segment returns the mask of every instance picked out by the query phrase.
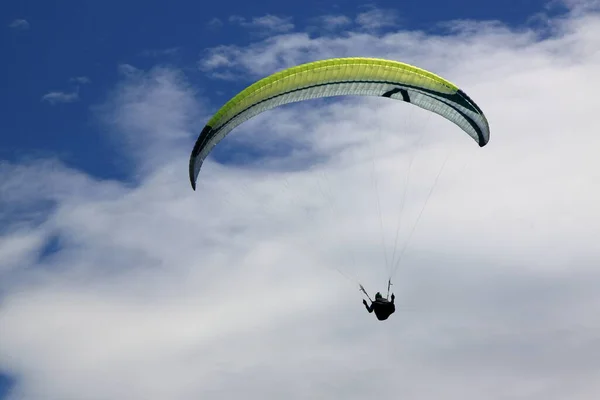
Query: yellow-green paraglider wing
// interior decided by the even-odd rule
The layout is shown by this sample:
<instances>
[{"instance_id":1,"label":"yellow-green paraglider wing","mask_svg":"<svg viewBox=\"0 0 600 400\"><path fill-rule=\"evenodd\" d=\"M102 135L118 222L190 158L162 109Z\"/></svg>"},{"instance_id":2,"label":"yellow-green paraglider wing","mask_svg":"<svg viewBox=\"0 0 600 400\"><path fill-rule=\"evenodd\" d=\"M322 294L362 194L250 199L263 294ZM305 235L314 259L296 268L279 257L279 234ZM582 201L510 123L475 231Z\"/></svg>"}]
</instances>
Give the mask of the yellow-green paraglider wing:
<instances>
[{"instance_id":1,"label":"yellow-green paraglider wing","mask_svg":"<svg viewBox=\"0 0 600 400\"><path fill-rule=\"evenodd\" d=\"M192 187L195 191L197 178L203 162L213 148L217 144L232 130L245 121L267 110L289 103L318 98L349 95L380 96L407 102L440 115L458 126L469 135L482 147L489 142L489 126L486 118L481 110L465 93L452 83L432 73L417 67L391 60L368 58L334 58L304 64L283 70L260 80L249 86L226 103L208 122L199 135L190 157L189 172Z\"/></svg>"}]
</instances>

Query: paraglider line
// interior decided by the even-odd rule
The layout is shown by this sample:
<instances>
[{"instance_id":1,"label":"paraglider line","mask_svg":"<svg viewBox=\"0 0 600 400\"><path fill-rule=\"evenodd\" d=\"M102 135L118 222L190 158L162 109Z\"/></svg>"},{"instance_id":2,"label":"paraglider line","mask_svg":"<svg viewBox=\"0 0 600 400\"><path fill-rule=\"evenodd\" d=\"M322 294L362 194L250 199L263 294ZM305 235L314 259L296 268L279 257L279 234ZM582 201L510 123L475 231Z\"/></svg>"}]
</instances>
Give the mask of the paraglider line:
<instances>
[{"instance_id":1,"label":"paraglider line","mask_svg":"<svg viewBox=\"0 0 600 400\"><path fill-rule=\"evenodd\" d=\"M362 291L371 302L373 302L373 301L368 294L361 283L360 285L359 283L360 291Z\"/></svg>"},{"instance_id":2,"label":"paraglider line","mask_svg":"<svg viewBox=\"0 0 600 400\"><path fill-rule=\"evenodd\" d=\"M435 188L445 166L447 161L449 158L449 153L445 159L437 175L433 185L429 192L423 207L422 207L415 223L413 226L408 238L403 247L393 271L391 278L395 273L400 264L401 260L410 241L415 231L415 229L422 215Z\"/></svg>"}]
</instances>

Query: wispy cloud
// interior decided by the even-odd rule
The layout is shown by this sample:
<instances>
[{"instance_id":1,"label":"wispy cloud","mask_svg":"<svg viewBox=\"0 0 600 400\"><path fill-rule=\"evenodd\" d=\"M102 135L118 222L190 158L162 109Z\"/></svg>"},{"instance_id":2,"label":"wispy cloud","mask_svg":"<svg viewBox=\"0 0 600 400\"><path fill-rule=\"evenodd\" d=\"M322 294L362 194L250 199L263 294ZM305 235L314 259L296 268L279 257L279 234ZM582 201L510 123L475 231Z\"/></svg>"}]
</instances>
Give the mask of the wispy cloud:
<instances>
[{"instance_id":1,"label":"wispy cloud","mask_svg":"<svg viewBox=\"0 0 600 400\"><path fill-rule=\"evenodd\" d=\"M318 23L321 28L328 30L335 30L349 25L353 22L350 18L344 15L326 15L313 19Z\"/></svg>"},{"instance_id":2,"label":"wispy cloud","mask_svg":"<svg viewBox=\"0 0 600 400\"><path fill-rule=\"evenodd\" d=\"M76 83L80 85L88 84L92 82L91 81L89 77L85 76L80 76L78 77L74 77L70 79L71 82Z\"/></svg>"},{"instance_id":3,"label":"wispy cloud","mask_svg":"<svg viewBox=\"0 0 600 400\"><path fill-rule=\"evenodd\" d=\"M358 25L365 29L369 29L369 30L395 26L397 21L397 13L393 10L373 9L368 11L358 14L355 20Z\"/></svg>"},{"instance_id":4,"label":"wispy cloud","mask_svg":"<svg viewBox=\"0 0 600 400\"><path fill-rule=\"evenodd\" d=\"M178 47L170 47L172 48L158 49L154 49L144 50L142 53L143 56L150 57L158 57L171 56L178 53L181 49Z\"/></svg>"},{"instance_id":5,"label":"wispy cloud","mask_svg":"<svg viewBox=\"0 0 600 400\"><path fill-rule=\"evenodd\" d=\"M274 15L269 14L259 17L255 17L249 20L243 17L235 15L229 18L229 22L247 28L263 33L281 33L290 31L294 29L294 25L291 21L291 17L281 17Z\"/></svg>"},{"instance_id":6,"label":"wispy cloud","mask_svg":"<svg viewBox=\"0 0 600 400\"><path fill-rule=\"evenodd\" d=\"M113 137L126 154L130 154L142 171L152 171L167 158L172 157L172 152L179 152L171 144L179 144L189 139L189 130L202 110L195 98L195 90L186 80L181 71L158 67L145 71L128 64L122 64L119 69L122 79L107 102L94 107L95 114L103 125L109 129Z\"/></svg>"},{"instance_id":7,"label":"wispy cloud","mask_svg":"<svg viewBox=\"0 0 600 400\"><path fill-rule=\"evenodd\" d=\"M49 103L53 105L63 103L70 103L75 102L79 100L79 91L67 92L58 91L54 91L46 94L42 96L41 100Z\"/></svg>"},{"instance_id":8,"label":"wispy cloud","mask_svg":"<svg viewBox=\"0 0 600 400\"><path fill-rule=\"evenodd\" d=\"M80 100L80 86L85 85L91 83L91 79L86 76L80 76L76 77L69 78L69 82L74 83L75 89L69 92L63 91L52 91L42 96L41 100L50 104L54 105L62 103L71 103L76 102Z\"/></svg>"},{"instance_id":9,"label":"wispy cloud","mask_svg":"<svg viewBox=\"0 0 600 400\"><path fill-rule=\"evenodd\" d=\"M211 49L208 55L200 60L199 63L200 68L204 70L210 70L217 69L221 67L228 67L234 65L235 61L234 62L231 58L236 56L231 54L230 47L226 46L222 46L215 48Z\"/></svg>"},{"instance_id":10,"label":"wispy cloud","mask_svg":"<svg viewBox=\"0 0 600 400\"><path fill-rule=\"evenodd\" d=\"M210 29L217 29L223 26L223 22L221 19L214 17L216 18L213 18L208 22L207 27Z\"/></svg>"},{"instance_id":11,"label":"wispy cloud","mask_svg":"<svg viewBox=\"0 0 600 400\"><path fill-rule=\"evenodd\" d=\"M10 28L17 29L25 30L29 28L30 26L29 22L27 20L23 19L16 19L13 21L8 25Z\"/></svg>"}]
</instances>

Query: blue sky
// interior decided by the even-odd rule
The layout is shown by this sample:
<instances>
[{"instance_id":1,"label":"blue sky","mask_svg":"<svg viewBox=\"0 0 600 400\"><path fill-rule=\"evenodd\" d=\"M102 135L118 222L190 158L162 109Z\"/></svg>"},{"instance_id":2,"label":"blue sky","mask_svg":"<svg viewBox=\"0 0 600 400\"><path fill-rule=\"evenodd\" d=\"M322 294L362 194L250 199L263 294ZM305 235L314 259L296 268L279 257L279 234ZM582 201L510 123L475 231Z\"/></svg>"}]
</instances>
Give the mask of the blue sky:
<instances>
[{"instance_id":1,"label":"blue sky","mask_svg":"<svg viewBox=\"0 0 600 400\"><path fill-rule=\"evenodd\" d=\"M455 20L471 20L475 22L474 43L485 49L503 48L496 54L484 51L455 68L432 56L430 62L463 78L484 96L499 115L506 111L500 101L491 101L489 82L469 72L469 63L485 63L485 57L504 57L512 63L519 57L528 57L544 73L552 42L539 38L527 37L527 29L536 29L540 21L552 20L567 13L564 4L582 4L578 1L554 2L534 0L472 1L383 1L368 3L352 0L337 3L312 0L297 2L274 1L210 3L195 1L49 1L9 0L0 3L3 28L0 38L2 89L0 93L0 163L6 172L33 164L36 173L23 172L23 176L41 180L34 190L54 192L46 197L23 190L28 197L22 204L4 193L0 198L7 214L19 209L18 224L30 213L32 222L43 200L62 204L57 210L82 207L103 216L105 201L119 210L128 209L135 215L136 206L126 203L137 196L146 197L154 179L161 181L172 174L180 180L174 190L189 189L186 165L193 142L206 117L227 99L259 76L264 66L266 73L280 64L277 57L287 52L276 47L289 39L291 53L321 54L319 36L349 40L345 33L362 33L371 40L399 32L410 33L407 37L417 43L439 46L445 36L459 44L460 38L442 25ZM79 248L91 246L90 242L63 245L57 238L64 227L60 215L43 207L43 223L23 232L10 218L4 219L7 243L31 234L31 241L39 244L14 264L22 266L23 272L6 274L6 282L38 281L29 275L34 266L55 265L43 258L52 253L70 260ZM13 365L0 345L0 399L7 398L20 379L5 366L17 369L33 361L26 355ZM308 32L311 42L310 50L294 48L288 33ZM573 33L574 42L584 35L585 12L562 33ZM516 78L514 84L520 97L542 92L541 86L526 93L529 80ZM544 217L531 222L512 214L506 220L543 230ZM168 140L158 131L138 138L135 134L165 124L174 135ZM492 125L511 131L510 122L519 125L529 117L516 116L511 122L497 118ZM347 23L328 31L320 18L343 17ZM19 302L21 298L9 285L0 287L0 296ZM248 177L218 170L233 187ZM140 256L131 249L126 249L118 263ZM508 197L494 212L504 212L514 205ZM9 182L7 173L1 187L25 187L25 183ZM49 159L59 160L43 171L37 163ZM571 70L551 72L568 82ZM574 46L574 56L564 55L564 60L583 59ZM284 126L291 126L284 112L277 121ZM363 43L343 48L370 51ZM514 182L516 174L497 178L502 182ZM388 43L381 51L403 53ZM227 65L216 64L219 54L228 57ZM497 21L502 28L489 28L484 21ZM263 64L252 61L255 54L269 60ZM171 204L173 208L190 206L176 199ZM218 161L229 162L224 146ZM507 76L499 61L496 76ZM427 57L410 49L416 61ZM509 145L501 143L496 151L509 151ZM57 399L64 392L50 385ZM94 235L84 228L74 235ZM131 150L143 139L142 151ZM548 206L564 207L560 199ZM569 218L565 217L565 232L571 227ZM165 107L161 100L168 99L173 108ZM170 108L163 114L152 112L162 108ZM594 48L582 39L582 48ZM497 165L507 159L496 155ZM183 168L175 173L170 168L174 165ZM102 240L94 249L105 249ZM548 238L539 249L556 239ZM521 153L510 150L511 158ZM215 261L225 256L216 252ZM255 157L256 148L246 154ZM125 203L116 203L122 194ZM157 199L165 194L157 189ZM140 178L147 172L152 179ZM50 366L58 359L49 357ZM424 31L422 40L416 31ZM161 206L151 212L161 213ZM154 79L164 83L155 86ZM227 229L239 228L233 223Z\"/></svg>"},{"instance_id":2,"label":"blue sky","mask_svg":"<svg viewBox=\"0 0 600 400\"><path fill-rule=\"evenodd\" d=\"M126 178L128 168L120 163L111 143L105 136L90 107L103 101L119 79L118 68L119 64L131 64L144 70L158 63L168 63L184 69L209 98L216 89L231 94L242 87L205 78L197 65L207 48L223 45L246 45L250 42L245 28L227 22L233 14L249 19L270 14L284 18L289 16L297 31L305 30L315 17L328 14L355 15L376 8L395 10L400 26L410 29L435 30L435 24L453 19L498 20L514 25L525 24L535 14L543 10L546 2L542 0L489 2L465 0L458 2L436 2L404 1L400 8L395 1L367 3L352 0L338 3L308 0L296 6L283 1L212 3L189 1L154 1L140 2L105 1L63 1L56 3L40 1L4 1L0 7L4 25L0 45L6 61L0 67L4 81L0 102L3 111L1 144L2 158L8 160L53 155L96 176ZM52 105L40 99L50 92L77 93L79 97L72 103ZM8 27L16 20L27 20L27 27ZM216 18L224 22L223 26L211 28L209 24ZM89 78L89 84L73 81L79 77ZM215 105L222 103L222 97L216 97Z\"/></svg>"}]
</instances>

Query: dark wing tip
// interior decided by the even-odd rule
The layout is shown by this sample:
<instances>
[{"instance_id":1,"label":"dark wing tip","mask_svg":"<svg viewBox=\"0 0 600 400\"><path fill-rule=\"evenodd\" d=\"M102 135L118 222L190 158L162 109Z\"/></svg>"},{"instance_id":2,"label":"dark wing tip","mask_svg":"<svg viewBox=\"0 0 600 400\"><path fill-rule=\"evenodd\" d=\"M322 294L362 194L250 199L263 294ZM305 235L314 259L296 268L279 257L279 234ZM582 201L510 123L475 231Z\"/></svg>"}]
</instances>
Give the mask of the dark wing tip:
<instances>
[{"instance_id":1,"label":"dark wing tip","mask_svg":"<svg viewBox=\"0 0 600 400\"><path fill-rule=\"evenodd\" d=\"M212 127L208 125L206 125L201 132L197 140L196 141L190 157L189 166L189 176L191 185L193 190L196 191L196 170L195 166L197 157L208 141L211 137L213 132Z\"/></svg>"},{"instance_id":2,"label":"dark wing tip","mask_svg":"<svg viewBox=\"0 0 600 400\"><path fill-rule=\"evenodd\" d=\"M192 189L195 191L196 189L196 182L194 170L195 160L196 156L192 153L190 157L189 164L189 177Z\"/></svg>"},{"instance_id":3,"label":"dark wing tip","mask_svg":"<svg viewBox=\"0 0 600 400\"><path fill-rule=\"evenodd\" d=\"M193 176L193 172L191 170L190 173L190 180L191 186L194 191L196 190L196 183Z\"/></svg>"}]
</instances>

